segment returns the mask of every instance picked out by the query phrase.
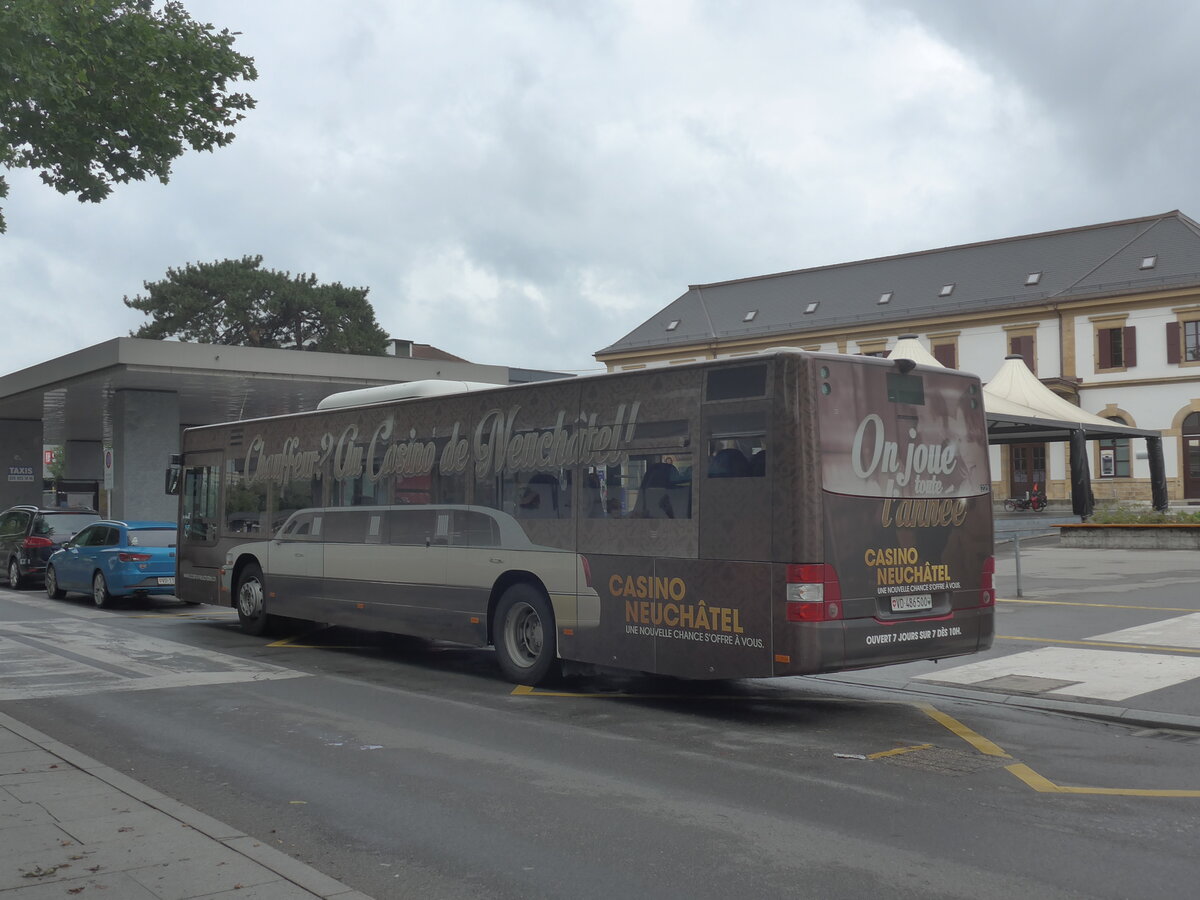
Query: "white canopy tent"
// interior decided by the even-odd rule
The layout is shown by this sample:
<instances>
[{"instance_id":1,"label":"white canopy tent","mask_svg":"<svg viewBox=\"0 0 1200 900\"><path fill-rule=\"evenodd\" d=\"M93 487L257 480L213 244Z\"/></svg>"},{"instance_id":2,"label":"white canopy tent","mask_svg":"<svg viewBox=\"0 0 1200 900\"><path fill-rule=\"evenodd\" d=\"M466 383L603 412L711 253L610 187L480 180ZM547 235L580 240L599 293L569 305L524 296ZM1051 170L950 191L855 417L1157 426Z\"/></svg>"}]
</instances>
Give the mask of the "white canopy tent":
<instances>
[{"instance_id":1,"label":"white canopy tent","mask_svg":"<svg viewBox=\"0 0 1200 900\"><path fill-rule=\"evenodd\" d=\"M1095 506L1090 484L1090 468L1085 441L1109 437L1146 439L1151 473L1153 506L1165 510L1168 504L1160 432L1135 428L1111 421L1087 412L1054 393L1031 372L1020 355L1008 356L996 375L983 386L983 403L988 422L989 443L996 444L1047 442L1071 442L1071 478L1073 511L1082 516L1089 516ZM909 359L922 365L942 366L913 335L903 335L888 357Z\"/></svg>"}]
</instances>

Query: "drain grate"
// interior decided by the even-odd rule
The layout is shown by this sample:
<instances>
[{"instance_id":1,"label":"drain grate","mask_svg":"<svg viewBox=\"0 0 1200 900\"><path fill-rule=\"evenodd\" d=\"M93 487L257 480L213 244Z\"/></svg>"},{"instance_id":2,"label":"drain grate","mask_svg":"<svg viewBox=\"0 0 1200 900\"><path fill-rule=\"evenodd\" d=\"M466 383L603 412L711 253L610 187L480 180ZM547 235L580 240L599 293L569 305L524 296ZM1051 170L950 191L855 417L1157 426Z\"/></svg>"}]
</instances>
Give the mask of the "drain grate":
<instances>
[{"instance_id":1,"label":"drain grate","mask_svg":"<svg viewBox=\"0 0 1200 900\"><path fill-rule=\"evenodd\" d=\"M960 776L1002 767L1010 763L1011 759L985 756L975 753L934 746L892 756L882 757L879 761L888 764L953 776Z\"/></svg>"},{"instance_id":2,"label":"drain grate","mask_svg":"<svg viewBox=\"0 0 1200 900\"><path fill-rule=\"evenodd\" d=\"M1058 690L1082 683L1078 681L1062 680L1026 675L1011 674L973 683L970 687L979 689L1030 694L1039 694L1054 690Z\"/></svg>"}]
</instances>

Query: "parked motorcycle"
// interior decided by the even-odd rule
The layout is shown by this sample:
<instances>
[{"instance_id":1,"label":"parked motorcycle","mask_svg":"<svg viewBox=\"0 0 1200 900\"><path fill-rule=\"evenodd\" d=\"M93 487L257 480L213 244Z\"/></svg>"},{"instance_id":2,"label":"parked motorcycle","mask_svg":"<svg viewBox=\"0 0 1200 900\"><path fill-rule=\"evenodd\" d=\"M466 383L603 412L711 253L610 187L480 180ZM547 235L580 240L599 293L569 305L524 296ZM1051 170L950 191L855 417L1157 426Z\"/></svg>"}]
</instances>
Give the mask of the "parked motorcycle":
<instances>
[{"instance_id":1,"label":"parked motorcycle","mask_svg":"<svg viewBox=\"0 0 1200 900\"><path fill-rule=\"evenodd\" d=\"M1039 486L1035 483L1031 491L1027 491L1023 497L1006 499L1004 505L1007 511L1029 510L1040 511L1046 507L1047 502L1044 492L1039 490Z\"/></svg>"}]
</instances>

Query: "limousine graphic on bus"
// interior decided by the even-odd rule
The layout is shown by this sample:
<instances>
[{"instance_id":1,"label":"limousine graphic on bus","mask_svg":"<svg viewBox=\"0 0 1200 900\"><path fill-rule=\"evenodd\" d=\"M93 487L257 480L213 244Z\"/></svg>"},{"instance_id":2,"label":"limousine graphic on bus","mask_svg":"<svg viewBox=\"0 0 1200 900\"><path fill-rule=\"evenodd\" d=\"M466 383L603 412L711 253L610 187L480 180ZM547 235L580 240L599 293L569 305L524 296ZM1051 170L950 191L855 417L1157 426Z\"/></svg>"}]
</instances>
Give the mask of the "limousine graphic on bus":
<instances>
[{"instance_id":1,"label":"limousine graphic on bus","mask_svg":"<svg viewBox=\"0 0 1200 900\"><path fill-rule=\"evenodd\" d=\"M535 574L544 587L559 629L594 628L600 623L600 596L592 587L588 560L578 553L533 544L513 515L487 507L456 505L400 505L394 506L307 508L291 513L273 539L238 544L228 551L220 574L222 594L233 599L243 627L252 633L265 633L275 617L413 634L479 645L486 643L489 601ZM519 653L534 653L543 638L539 631L521 638L530 646L513 648ZM514 616L520 616L527 606L516 593ZM530 630L540 619L530 615Z\"/></svg>"}]
</instances>

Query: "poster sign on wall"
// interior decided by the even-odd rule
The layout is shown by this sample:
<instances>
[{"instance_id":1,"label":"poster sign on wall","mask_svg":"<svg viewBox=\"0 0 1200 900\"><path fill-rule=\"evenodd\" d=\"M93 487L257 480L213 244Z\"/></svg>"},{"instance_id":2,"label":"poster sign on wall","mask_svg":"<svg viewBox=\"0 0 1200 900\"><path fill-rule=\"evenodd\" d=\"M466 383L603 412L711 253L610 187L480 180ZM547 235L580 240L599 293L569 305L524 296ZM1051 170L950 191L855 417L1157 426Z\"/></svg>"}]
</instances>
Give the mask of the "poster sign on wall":
<instances>
[{"instance_id":1,"label":"poster sign on wall","mask_svg":"<svg viewBox=\"0 0 1200 900\"><path fill-rule=\"evenodd\" d=\"M34 470L32 466L16 465L10 465L8 468L8 482L29 483L34 482Z\"/></svg>"}]
</instances>

